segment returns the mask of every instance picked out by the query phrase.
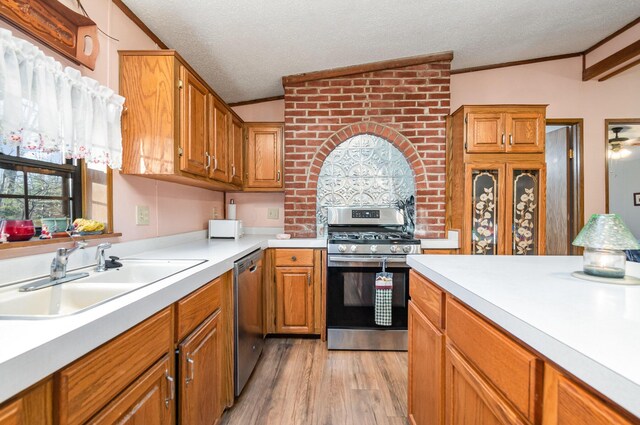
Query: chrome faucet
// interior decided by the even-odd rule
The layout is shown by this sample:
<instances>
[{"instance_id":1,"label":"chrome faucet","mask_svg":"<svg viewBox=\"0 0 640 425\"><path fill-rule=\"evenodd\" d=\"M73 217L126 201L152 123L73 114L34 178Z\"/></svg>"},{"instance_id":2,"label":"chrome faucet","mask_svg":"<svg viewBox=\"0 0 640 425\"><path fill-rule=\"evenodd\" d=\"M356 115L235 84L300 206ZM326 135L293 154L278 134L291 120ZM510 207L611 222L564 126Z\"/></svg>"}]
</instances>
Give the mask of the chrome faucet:
<instances>
[{"instance_id":1,"label":"chrome faucet","mask_svg":"<svg viewBox=\"0 0 640 425\"><path fill-rule=\"evenodd\" d=\"M56 254L51 264L50 273L50 279L55 280L62 279L66 277L66 269L69 256L78 249L83 249L88 243L79 241L71 248L59 248L56 250Z\"/></svg>"},{"instance_id":2,"label":"chrome faucet","mask_svg":"<svg viewBox=\"0 0 640 425\"><path fill-rule=\"evenodd\" d=\"M112 243L100 243L96 248L96 259L97 263L95 271L99 272L103 272L107 270L106 265L105 250L112 247Z\"/></svg>"}]
</instances>

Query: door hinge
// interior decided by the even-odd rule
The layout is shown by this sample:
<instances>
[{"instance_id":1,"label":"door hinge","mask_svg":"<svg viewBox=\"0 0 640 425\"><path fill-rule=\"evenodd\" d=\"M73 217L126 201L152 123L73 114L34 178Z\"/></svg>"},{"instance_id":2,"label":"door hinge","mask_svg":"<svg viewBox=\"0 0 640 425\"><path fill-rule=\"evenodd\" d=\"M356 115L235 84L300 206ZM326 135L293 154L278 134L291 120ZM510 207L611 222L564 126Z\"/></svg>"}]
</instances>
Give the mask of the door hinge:
<instances>
[{"instance_id":1,"label":"door hinge","mask_svg":"<svg viewBox=\"0 0 640 425\"><path fill-rule=\"evenodd\" d=\"M183 156L183 149L184 148L180 147L178 149L178 154L179 156Z\"/></svg>"},{"instance_id":2,"label":"door hinge","mask_svg":"<svg viewBox=\"0 0 640 425\"><path fill-rule=\"evenodd\" d=\"M465 116L464 120L465 124L468 124L468 114L469 113L465 114Z\"/></svg>"},{"instance_id":3,"label":"door hinge","mask_svg":"<svg viewBox=\"0 0 640 425\"><path fill-rule=\"evenodd\" d=\"M467 151L467 147L468 145L466 141L465 142L464 146L465 152Z\"/></svg>"},{"instance_id":4,"label":"door hinge","mask_svg":"<svg viewBox=\"0 0 640 425\"><path fill-rule=\"evenodd\" d=\"M571 159L575 158L574 157L574 152L573 148L569 148L568 154L568 158Z\"/></svg>"},{"instance_id":5,"label":"door hinge","mask_svg":"<svg viewBox=\"0 0 640 425\"><path fill-rule=\"evenodd\" d=\"M178 88L181 89L183 88L183 82L180 78L178 81Z\"/></svg>"}]
</instances>

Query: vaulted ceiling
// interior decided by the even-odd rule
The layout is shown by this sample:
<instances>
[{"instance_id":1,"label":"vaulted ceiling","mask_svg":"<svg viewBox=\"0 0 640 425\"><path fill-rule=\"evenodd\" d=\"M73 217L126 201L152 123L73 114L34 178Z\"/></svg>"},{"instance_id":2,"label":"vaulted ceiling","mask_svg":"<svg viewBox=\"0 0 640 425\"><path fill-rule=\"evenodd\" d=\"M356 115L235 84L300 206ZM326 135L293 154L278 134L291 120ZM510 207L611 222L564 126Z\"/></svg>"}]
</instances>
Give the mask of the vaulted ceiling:
<instances>
[{"instance_id":1,"label":"vaulted ceiling","mask_svg":"<svg viewBox=\"0 0 640 425\"><path fill-rule=\"evenodd\" d=\"M218 93L228 103L282 95L281 76L450 50L454 52L454 69L578 52L582 51L640 16L640 0L329 0L315 1L293 0L124 0L125 4L168 46L177 50Z\"/></svg>"}]
</instances>

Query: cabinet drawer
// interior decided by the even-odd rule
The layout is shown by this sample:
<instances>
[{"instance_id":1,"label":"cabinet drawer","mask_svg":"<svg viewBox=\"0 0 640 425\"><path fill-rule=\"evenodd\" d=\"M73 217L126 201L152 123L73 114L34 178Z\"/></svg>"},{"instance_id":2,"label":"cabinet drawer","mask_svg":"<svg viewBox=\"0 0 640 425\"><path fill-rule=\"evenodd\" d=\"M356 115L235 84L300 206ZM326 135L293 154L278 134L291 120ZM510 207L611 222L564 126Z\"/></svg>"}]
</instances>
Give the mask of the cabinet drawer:
<instances>
[{"instance_id":1,"label":"cabinet drawer","mask_svg":"<svg viewBox=\"0 0 640 425\"><path fill-rule=\"evenodd\" d=\"M219 277L204 286L188 295L176 303L176 342L180 341L192 331L221 306L222 281L223 277Z\"/></svg>"},{"instance_id":2,"label":"cabinet drawer","mask_svg":"<svg viewBox=\"0 0 640 425\"><path fill-rule=\"evenodd\" d=\"M275 266L313 266L313 249L276 249L275 254Z\"/></svg>"},{"instance_id":3,"label":"cabinet drawer","mask_svg":"<svg viewBox=\"0 0 640 425\"><path fill-rule=\"evenodd\" d=\"M444 328L444 316L443 311L445 296L444 292L439 289L425 278L413 270L410 271L410 295L411 299L416 305L433 324L441 330Z\"/></svg>"},{"instance_id":4,"label":"cabinet drawer","mask_svg":"<svg viewBox=\"0 0 640 425\"><path fill-rule=\"evenodd\" d=\"M171 309L167 308L92 352L58 373L58 383L59 401L58 399L59 425L72 425L84 423L160 358L170 350L172 345L171 337L172 321Z\"/></svg>"},{"instance_id":5,"label":"cabinet drawer","mask_svg":"<svg viewBox=\"0 0 640 425\"><path fill-rule=\"evenodd\" d=\"M542 362L533 354L522 347L491 325L454 300L448 298L446 304L446 316L447 334L449 338L463 355L515 406L518 411L532 422L536 423L537 414L535 401L541 393L542 375Z\"/></svg>"}]
</instances>

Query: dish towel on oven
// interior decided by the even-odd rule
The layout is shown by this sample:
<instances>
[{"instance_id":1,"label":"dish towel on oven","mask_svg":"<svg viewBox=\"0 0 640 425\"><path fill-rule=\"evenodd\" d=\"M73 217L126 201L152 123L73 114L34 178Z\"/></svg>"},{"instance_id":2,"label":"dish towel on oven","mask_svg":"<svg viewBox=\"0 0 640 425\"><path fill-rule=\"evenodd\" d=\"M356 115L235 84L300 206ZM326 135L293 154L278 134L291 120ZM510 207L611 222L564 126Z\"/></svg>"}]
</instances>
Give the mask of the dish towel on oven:
<instances>
[{"instance_id":1,"label":"dish towel on oven","mask_svg":"<svg viewBox=\"0 0 640 425\"><path fill-rule=\"evenodd\" d=\"M393 286L392 273L382 272L376 274L375 287L375 323L380 326L392 326L392 300Z\"/></svg>"}]
</instances>

